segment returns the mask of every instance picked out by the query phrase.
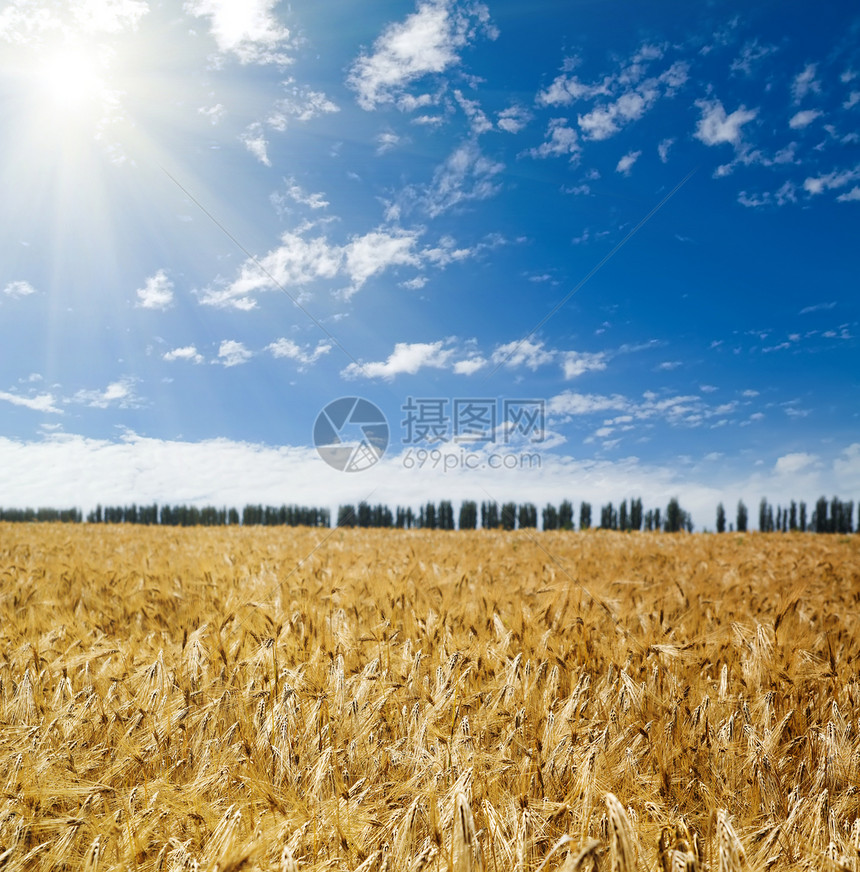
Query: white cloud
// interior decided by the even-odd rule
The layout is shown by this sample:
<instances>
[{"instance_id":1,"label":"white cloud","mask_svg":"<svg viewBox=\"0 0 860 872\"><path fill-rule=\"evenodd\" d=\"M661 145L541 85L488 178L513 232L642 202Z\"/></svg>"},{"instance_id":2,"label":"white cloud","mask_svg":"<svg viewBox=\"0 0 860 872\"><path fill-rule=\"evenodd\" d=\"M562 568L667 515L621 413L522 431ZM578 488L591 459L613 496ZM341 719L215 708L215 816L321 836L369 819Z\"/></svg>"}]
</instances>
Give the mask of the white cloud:
<instances>
[{"instance_id":1,"label":"white cloud","mask_svg":"<svg viewBox=\"0 0 860 872\"><path fill-rule=\"evenodd\" d=\"M526 126L532 115L524 108L515 104L499 113L498 118L497 125L499 129L512 134L517 134Z\"/></svg>"},{"instance_id":2,"label":"white cloud","mask_svg":"<svg viewBox=\"0 0 860 872\"><path fill-rule=\"evenodd\" d=\"M581 152L581 148L577 131L568 125L568 118L554 118L549 121L545 140L542 144L527 151L524 153L535 158L544 158L558 156L569 156L572 162L578 158Z\"/></svg>"},{"instance_id":3,"label":"white cloud","mask_svg":"<svg viewBox=\"0 0 860 872\"><path fill-rule=\"evenodd\" d=\"M456 374L469 375L491 364L512 369L524 367L533 371L541 366L554 362L560 362L566 379L573 379L588 372L605 370L610 356L608 352L563 352L545 347L543 341L521 340L497 345L491 354L486 356L478 351L473 340L466 350L466 356L456 360L454 356L459 355L457 347L451 339L430 343L398 343L392 355L385 361L350 365L342 373L347 377L356 377L362 375L389 378L401 372L412 372L423 366L448 369Z\"/></svg>"},{"instance_id":4,"label":"white cloud","mask_svg":"<svg viewBox=\"0 0 860 872\"><path fill-rule=\"evenodd\" d=\"M3 294L8 297L15 298L21 298L32 295L37 293L36 289L28 282L23 280L17 280L9 283L3 288Z\"/></svg>"},{"instance_id":5,"label":"white cloud","mask_svg":"<svg viewBox=\"0 0 860 872\"><path fill-rule=\"evenodd\" d=\"M54 414L63 414L62 410L55 405L55 399L53 395L47 393L29 397L25 397L0 390L0 401L4 401L19 406L27 408L33 411Z\"/></svg>"},{"instance_id":6,"label":"white cloud","mask_svg":"<svg viewBox=\"0 0 860 872\"><path fill-rule=\"evenodd\" d=\"M758 165L768 167L796 164L801 162L797 156L797 144L793 142L771 154L769 154L758 148L753 148L748 144L740 140L734 144L735 150L735 156L731 162L719 166L713 173L713 178L719 178L727 176L732 173L737 166L754 166ZM794 188L793 182L790 187Z\"/></svg>"},{"instance_id":7,"label":"white cloud","mask_svg":"<svg viewBox=\"0 0 860 872\"><path fill-rule=\"evenodd\" d=\"M610 411L622 412L620 417L602 421L602 425L587 441L604 438L617 430L620 433L641 429L638 425L650 428L659 422L673 428L697 428L707 425L713 427L724 426L740 407L738 401L712 405L697 395L661 395L650 391L643 394L641 399L633 399L616 394L610 396L578 393L566 391L548 400L548 412L562 418L591 416Z\"/></svg>"},{"instance_id":8,"label":"white cloud","mask_svg":"<svg viewBox=\"0 0 860 872\"><path fill-rule=\"evenodd\" d=\"M816 73L817 65L810 62L794 79L792 83L792 95L795 102L800 103L809 93L820 93L820 84L816 78Z\"/></svg>"},{"instance_id":9,"label":"white cloud","mask_svg":"<svg viewBox=\"0 0 860 872\"><path fill-rule=\"evenodd\" d=\"M312 448L274 448L218 438L196 443L146 438L131 434L118 441L92 439L77 435L58 434L42 441L20 442L0 437L0 479L5 505L83 505L85 512L97 504L126 504L131 498L141 502L211 504L241 507L252 500L278 504L283 502L283 482L290 481L291 499L316 505L326 502L320 496L333 489L339 474L325 466Z\"/></svg>"},{"instance_id":10,"label":"white cloud","mask_svg":"<svg viewBox=\"0 0 860 872\"><path fill-rule=\"evenodd\" d=\"M860 178L860 164L853 169L849 170L835 171L828 174L816 177L808 177L804 182L803 188L811 195L818 195L825 191L840 188Z\"/></svg>"},{"instance_id":11,"label":"white cloud","mask_svg":"<svg viewBox=\"0 0 860 872\"><path fill-rule=\"evenodd\" d=\"M656 99L656 94L652 94L650 100L638 92L630 92L623 95L612 103L598 107L587 114L578 116L577 121L586 138L599 141L609 138L620 131L621 127L630 122L640 119Z\"/></svg>"},{"instance_id":12,"label":"white cloud","mask_svg":"<svg viewBox=\"0 0 860 872\"><path fill-rule=\"evenodd\" d=\"M760 46L757 40L752 40L744 45L739 56L732 63L730 68L733 73L737 73L741 72L748 76L752 75L753 69L753 65L777 51L776 46Z\"/></svg>"},{"instance_id":13,"label":"white cloud","mask_svg":"<svg viewBox=\"0 0 860 872\"><path fill-rule=\"evenodd\" d=\"M416 248L421 230L409 231L397 228L379 228L365 234L353 237L345 244L332 243L324 235L309 239L295 232L284 232L279 246L260 258L246 261L241 268L238 277L225 286L208 287L198 293L201 304L249 310L256 307L256 293L280 289L304 289L318 280L342 277L349 283L341 292L342 296L351 297L371 278L393 267L408 266L420 268L427 262L439 267L473 255L480 248L458 249L453 247L453 240L443 239L438 247Z\"/></svg>"},{"instance_id":14,"label":"white cloud","mask_svg":"<svg viewBox=\"0 0 860 872\"><path fill-rule=\"evenodd\" d=\"M381 155L395 148L400 143L400 136L391 131L386 131L378 134L376 138L377 145L376 154Z\"/></svg>"},{"instance_id":15,"label":"white cloud","mask_svg":"<svg viewBox=\"0 0 860 872\"><path fill-rule=\"evenodd\" d=\"M800 310L799 314L809 314L814 312L831 310L837 306L836 301L829 301L831 302L818 303L807 306Z\"/></svg>"},{"instance_id":16,"label":"white cloud","mask_svg":"<svg viewBox=\"0 0 860 872\"><path fill-rule=\"evenodd\" d=\"M417 96L409 93L404 93L397 99L397 107L404 112L413 112L418 109L437 105L441 96L434 94L425 93Z\"/></svg>"},{"instance_id":17,"label":"white cloud","mask_svg":"<svg viewBox=\"0 0 860 872\"><path fill-rule=\"evenodd\" d=\"M197 110L199 114L208 119L213 126L214 126L220 123L226 113L226 110L222 103L218 103L210 107L201 107Z\"/></svg>"},{"instance_id":18,"label":"white cloud","mask_svg":"<svg viewBox=\"0 0 860 872\"><path fill-rule=\"evenodd\" d=\"M218 357L215 362L219 363L226 367L230 367L245 364L254 354L246 348L243 343L235 340L223 340L219 346Z\"/></svg>"},{"instance_id":19,"label":"white cloud","mask_svg":"<svg viewBox=\"0 0 860 872\"><path fill-rule=\"evenodd\" d=\"M278 22L273 13L279 0L186 0L184 7L186 12L197 17L206 17L210 19L210 32L222 54L234 54L242 64L276 64L282 66L289 64L292 59L285 50L289 45L290 32Z\"/></svg>"},{"instance_id":20,"label":"white cloud","mask_svg":"<svg viewBox=\"0 0 860 872\"><path fill-rule=\"evenodd\" d=\"M550 105L565 105L579 99L593 99L599 96L614 97L608 101L597 105L589 112L578 115L577 121L586 139L597 140L607 139L620 131L624 126L641 118L663 97L672 97L688 78L688 67L686 63L676 62L658 76L642 79L646 64L641 63L645 56L640 55L628 67L592 86L583 85L576 77L558 77L548 91L538 95L538 102Z\"/></svg>"},{"instance_id":21,"label":"white cloud","mask_svg":"<svg viewBox=\"0 0 860 872\"><path fill-rule=\"evenodd\" d=\"M811 109L799 111L793 115L789 122L790 129L803 129L809 125L823 114L820 110Z\"/></svg>"},{"instance_id":22,"label":"white cloud","mask_svg":"<svg viewBox=\"0 0 860 872\"><path fill-rule=\"evenodd\" d=\"M414 249L417 241L416 233L403 230L377 230L355 238L344 248L345 262L345 269L351 281L348 296L360 289L369 278L394 265L405 265L416 266L420 265L420 260Z\"/></svg>"},{"instance_id":23,"label":"white cloud","mask_svg":"<svg viewBox=\"0 0 860 872\"><path fill-rule=\"evenodd\" d=\"M340 248L329 244L325 237L307 239L297 234L289 232L283 234L280 245L257 262L248 260L241 268L239 277L224 288L206 288L201 295L201 304L246 309L253 308L256 304L252 296L256 292L273 290L282 286L286 288L301 287L320 278L334 278L340 270L343 256Z\"/></svg>"},{"instance_id":24,"label":"white cloud","mask_svg":"<svg viewBox=\"0 0 860 872\"><path fill-rule=\"evenodd\" d=\"M302 85L298 85L293 78L288 78L281 86L288 91L288 96L276 101L266 120L267 125L280 132L287 129L290 119L300 122L306 122L321 115L339 112L339 107L322 92L316 91Z\"/></svg>"},{"instance_id":25,"label":"white cloud","mask_svg":"<svg viewBox=\"0 0 860 872\"><path fill-rule=\"evenodd\" d=\"M496 32L490 23L487 7L480 3L473 3L466 7L458 7L450 0L431 0L419 4L417 10L403 21L389 25L375 42L372 54L363 54L354 62L346 83L356 91L359 105L366 110L371 110L382 104L395 102L398 95L412 82L431 74L439 74L459 63L459 51L473 41L480 32L494 39Z\"/></svg>"},{"instance_id":26,"label":"white cloud","mask_svg":"<svg viewBox=\"0 0 860 872\"><path fill-rule=\"evenodd\" d=\"M315 193L306 193L293 177L289 177L284 180L285 192L275 192L270 196L270 200L280 215L286 211L286 200L288 199L297 204L307 206L314 210L323 209L329 206L329 201L325 199L325 194L321 192Z\"/></svg>"},{"instance_id":27,"label":"white cloud","mask_svg":"<svg viewBox=\"0 0 860 872\"><path fill-rule=\"evenodd\" d=\"M668 138L663 140L659 143L657 148L659 157L662 163L667 163L669 150L675 142L675 138Z\"/></svg>"},{"instance_id":28,"label":"white cloud","mask_svg":"<svg viewBox=\"0 0 860 872\"><path fill-rule=\"evenodd\" d=\"M414 117L411 121L412 124L429 127L436 127L442 125L445 121L444 116L438 115L422 115Z\"/></svg>"},{"instance_id":29,"label":"white cloud","mask_svg":"<svg viewBox=\"0 0 860 872\"><path fill-rule=\"evenodd\" d=\"M529 338L498 345L492 353L492 362L497 365L502 365L511 369L525 366L533 371L540 366L552 362L557 352L545 348L543 341L532 342Z\"/></svg>"},{"instance_id":30,"label":"white cloud","mask_svg":"<svg viewBox=\"0 0 860 872\"><path fill-rule=\"evenodd\" d=\"M469 121L473 135L478 136L493 129L493 125L486 115L481 109L478 101L469 99L464 96L460 90L455 89L454 95L457 102L463 110Z\"/></svg>"},{"instance_id":31,"label":"white cloud","mask_svg":"<svg viewBox=\"0 0 860 872\"><path fill-rule=\"evenodd\" d=\"M193 344L188 346L179 347L167 352L163 356L163 360L170 362L179 360L191 362L195 364L199 364L203 362L204 358L197 350Z\"/></svg>"},{"instance_id":32,"label":"white cloud","mask_svg":"<svg viewBox=\"0 0 860 872\"><path fill-rule=\"evenodd\" d=\"M632 151L623 156L618 162L616 166L616 172L626 176L630 175L633 166L641 155L642 154L641 149L637 151Z\"/></svg>"},{"instance_id":33,"label":"white cloud","mask_svg":"<svg viewBox=\"0 0 860 872\"><path fill-rule=\"evenodd\" d=\"M606 369L607 363L607 354L603 352L592 353L569 351L562 355L562 368L565 379L570 380L591 371L601 371Z\"/></svg>"},{"instance_id":34,"label":"white cloud","mask_svg":"<svg viewBox=\"0 0 860 872\"><path fill-rule=\"evenodd\" d=\"M160 269L152 276L146 279L144 286L136 291L138 299L136 305L140 308L165 310L173 304L173 283L167 276L164 269Z\"/></svg>"},{"instance_id":35,"label":"white cloud","mask_svg":"<svg viewBox=\"0 0 860 872\"><path fill-rule=\"evenodd\" d=\"M746 207L781 206L791 203L797 202L796 185L788 179L776 192L764 192L758 195L749 194L745 191L741 191L738 196L738 202Z\"/></svg>"},{"instance_id":36,"label":"white cloud","mask_svg":"<svg viewBox=\"0 0 860 872\"><path fill-rule=\"evenodd\" d=\"M855 492L856 487L854 484L860 477L860 442L854 443L847 447L833 463L833 468L836 479L842 483L841 487L848 487L850 492Z\"/></svg>"},{"instance_id":37,"label":"white cloud","mask_svg":"<svg viewBox=\"0 0 860 872\"><path fill-rule=\"evenodd\" d=\"M267 154L268 144L263 127L259 122L254 122L248 126L244 132L240 134L239 138L249 152L259 161L266 166L271 166L271 162Z\"/></svg>"},{"instance_id":38,"label":"white cloud","mask_svg":"<svg viewBox=\"0 0 860 872\"><path fill-rule=\"evenodd\" d=\"M426 501L474 499L487 491L498 501L557 503L570 496L570 481L577 482L576 497L596 505L641 494L649 506L664 506L673 495L692 513L697 527L713 527L715 506L721 499L728 508L741 498L751 510L764 493L773 504L788 505L791 499L806 499L808 506L821 493L851 494L860 491L860 442L841 448L795 475L775 474L772 463L733 475L732 457L723 457L716 466L690 468L685 463L645 464L634 456L612 460L584 460L543 450L540 468L500 473L498 469L456 470L439 475L438 470L406 468L394 444L372 471L349 477L326 466L311 446L271 446L220 439L191 442L147 438L130 433L115 442L62 433L29 443L0 436L0 488L6 505L77 505L86 512L97 504L125 504L132 498L141 503L243 506L248 503L277 504L283 502L283 482L289 482L291 502L329 507L335 515L338 503L359 502L373 488L375 501L391 505L414 505ZM459 451L462 445L451 444L450 451Z\"/></svg>"},{"instance_id":39,"label":"white cloud","mask_svg":"<svg viewBox=\"0 0 860 872\"><path fill-rule=\"evenodd\" d=\"M804 452L796 452L787 454L778 458L774 465L774 470L778 475L789 474L794 474L806 469L817 461L818 456Z\"/></svg>"},{"instance_id":40,"label":"white cloud","mask_svg":"<svg viewBox=\"0 0 860 872\"><path fill-rule=\"evenodd\" d=\"M417 276L411 279L403 281L399 283L400 286L409 290L419 290L427 284L428 280L426 276Z\"/></svg>"},{"instance_id":41,"label":"white cloud","mask_svg":"<svg viewBox=\"0 0 860 872\"><path fill-rule=\"evenodd\" d=\"M708 146L712 146L724 143L729 143L735 146L740 144L742 126L750 122L757 116L758 110L747 110L743 105L728 116L721 102L717 100L699 100L695 102L701 111L702 117L698 122L695 137Z\"/></svg>"},{"instance_id":42,"label":"white cloud","mask_svg":"<svg viewBox=\"0 0 860 872\"><path fill-rule=\"evenodd\" d=\"M548 106L569 105L578 100L594 99L599 96L610 96L612 92L613 78L608 75L600 82L589 85L580 81L578 76L559 75L546 90L538 93L536 101L539 105Z\"/></svg>"},{"instance_id":43,"label":"white cloud","mask_svg":"<svg viewBox=\"0 0 860 872\"><path fill-rule=\"evenodd\" d=\"M664 361L659 364L656 368L657 371L672 371L679 368L683 365L681 361Z\"/></svg>"},{"instance_id":44,"label":"white cloud","mask_svg":"<svg viewBox=\"0 0 860 872\"><path fill-rule=\"evenodd\" d=\"M852 108L860 102L860 91L852 91L847 99L843 103L843 108L848 109Z\"/></svg>"},{"instance_id":45,"label":"white cloud","mask_svg":"<svg viewBox=\"0 0 860 872\"><path fill-rule=\"evenodd\" d=\"M455 362L453 366L453 371L455 374L470 375L478 371L487 365L487 360L481 356L476 356Z\"/></svg>"},{"instance_id":46,"label":"white cloud","mask_svg":"<svg viewBox=\"0 0 860 872\"><path fill-rule=\"evenodd\" d=\"M492 249L503 243L503 240L497 239L480 243L470 248L458 248L455 240L451 237L446 235L441 237L436 245L425 247L421 252L422 259L439 267L444 267L452 263L458 262L472 256L485 249Z\"/></svg>"},{"instance_id":47,"label":"white cloud","mask_svg":"<svg viewBox=\"0 0 860 872\"><path fill-rule=\"evenodd\" d=\"M860 201L860 186L855 186L848 192L841 194L836 198L838 202L843 202Z\"/></svg>"},{"instance_id":48,"label":"white cloud","mask_svg":"<svg viewBox=\"0 0 860 872\"><path fill-rule=\"evenodd\" d=\"M73 3L62 4L34 3L23 0L16 0L5 4L0 14L0 40L16 45L40 45L46 36L74 32L87 36L116 35L126 30L136 31L138 23L149 12L149 4L143 0L77 0ZM62 18L62 6L68 6L67 16Z\"/></svg>"},{"instance_id":49,"label":"white cloud","mask_svg":"<svg viewBox=\"0 0 860 872\"><path fill-rule=\"evenodd\" d=\"M122 440L108 441L63 434L28 443L0 437L0 484L6 505L79 505L85 512L100 504L124 504L132 497L141 503L243 506L248 503L279 504L284 500L284 482L290 483L290 500L296 503L328 507L335 518L338 501L356 503L367 496L369 486L374 489L374 501L393 505L450 499L456 502L488 492L500 501L558 503L569 496L570 480L577 481L577 497L599 506L608 493L626 496L641 493L661 506L677 495L685 509L698 513L699 524L711 519L721 492L681 476L675 468L642 466L635 457L614 462L577 460L545 454L540 468L500 473L498 469L454 470L440 476L429 470L406 469L394 444L372 471L350 477L327 466L312 447L277 447L220 439L192 442L151 439L128 433ZM461 451L460 443L450 445L450 451Z\"/></svg>"},{"instance_id":50,"label":"white cloud","mask_svg":"<svg viewBox=\"0 0 860 872\"><path fill-rule=\"evenodd\" d=\"M80 390L74 396L74 401L84 404L92 408L104 409L114 405L124 409L138 407L140 403L135 391L136 378L126 376L110 383L104 390Z\"/></svg>"},{"instance_id":51,"label":"white cloud","mask_svg":"<svg viewBox=\"0 0 860 872\"><path fill-rule=\"evenodd\" d=\"M85 33L117 34L127 29L136 30L138 23L149 11L149 4L143 0L79 0L70 6L75 22Z\"/></svg>"},{"instance_id":52,"label":"white cloud","mask_svg":"<svg viewBox=\"0 0 860 872\"><path fill-rule=\"evenodd\" d=\"M578 416L587 415L614 410L627 410L630 402L624 397L618 394L610 396L578 393L570 391L566 391L551 398L547 405L547 411L553 414L564 416Z\"/></svg>"},{"instance_id":53,"label":"white cloud","mask_svg":"<svg viewBox=\"0 0 860 872\"><path fill-rule=\"evenodd\" d=\"M271 352L274 357L295 360L303 366L311 365L332 349L331 343L321 341L311 350L309 346L300 346L292 340L285 338L280 338L266 346L266 350Z\"/></svg>"},{"instance_id":54,"label":"white cloud","mask_svg":"<svg viewBox=\"0 0 860 872\"><path fill-rule=\"evenodd\" d=\"M562 188L563 193L578 196L587 196L591 194L591 189L590 185L585 183L575 186Z\"/></svg>"},{"instance_id":55,"label":"white cloud","mask_svg":"<svg viewBox=\"0 0 860 872\"><path fill-rule=\"evenodd\" d=\"M485 157L474 140L468 140L457 147L443 164L435 171L432 183L422 200L430 217L437 217L447 210L470 200L481 200L493 196L499 189L499 185L494 179L504 169L504 165Z\"/></svg>"},{"instance_id":56,"label":"white cloud","mask_svg":"<svg viewBox=\"0 0 860 872\"><path fill-rule=\"evenodd\" d=\"M423 368L431 368L440 369L445 368L454 352L453 348L445 348L443 340L431 343L396 343L393 351L385 361L368 362L363 364L351 363L341 373L347 380L362 377L390 380L401 373L413 375Z\"/></svg>"}]
</instances>

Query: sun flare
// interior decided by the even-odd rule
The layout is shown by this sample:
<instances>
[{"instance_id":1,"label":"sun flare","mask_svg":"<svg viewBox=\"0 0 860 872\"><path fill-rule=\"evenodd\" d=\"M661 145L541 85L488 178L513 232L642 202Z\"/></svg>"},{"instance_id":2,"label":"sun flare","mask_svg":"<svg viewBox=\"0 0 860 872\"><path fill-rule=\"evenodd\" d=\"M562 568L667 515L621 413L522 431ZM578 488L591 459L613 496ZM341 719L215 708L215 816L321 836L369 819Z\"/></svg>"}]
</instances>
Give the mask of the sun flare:
<instances>
[{"instance_id":1,"label":"sun flare","mask_svg":"<svg viewBox=\"0 0 860 872\"><path fill-rule=\"evenodd\" d=\"M84 46L64 46L46 56L37 71L37 81L43 97L59 109L79 109L88 104L95 103L103 97L107 89L104 77L103 66L96 51Z\"/></svg>"}]
</instances>

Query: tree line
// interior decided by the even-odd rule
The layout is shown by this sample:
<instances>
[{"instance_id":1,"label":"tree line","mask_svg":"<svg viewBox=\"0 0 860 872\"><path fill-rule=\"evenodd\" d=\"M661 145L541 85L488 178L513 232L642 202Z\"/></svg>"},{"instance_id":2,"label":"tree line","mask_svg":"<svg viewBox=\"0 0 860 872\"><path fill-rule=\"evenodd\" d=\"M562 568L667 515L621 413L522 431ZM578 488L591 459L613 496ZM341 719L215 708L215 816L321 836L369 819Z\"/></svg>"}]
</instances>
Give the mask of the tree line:
<instances>
[{"instance_id":1,"label":"tree line","mask_svg":"<svg viewBox=\"0 0 860 872\"><path fill-rule=\"evenodd\" d=\"M331 527L330 509L290 505L274 506L246 505L240 513L237 509L211 506L138 504L133 503L125 506L97 506L87 514L85 519L87 523L158 525L165 526L193 526L262 525ZM56 521L81 524L85 518L78 508L61 510L46 508L6 509L0 508L0 521L15 522L41 522Z\"/></svg>"},{"instance_id":2,"label":"tree line","mask_svg":"<svg viewBox=\"0 0 860 872\"><path fill-rule=\"evenodd\" d=\"M557 506L549 503L539 511L531 501L526 503L485 501L480 503L468 500L461 502L457 513L449 500L443 500L438 503L428 502L415 511L410 507L397 507L394 511L383 505L370 506L366 503L340 505L337 514L337 527L391 527L405 529L496 529L509 530L538 528L538 517L543 530L577 530L577 513L572 501L564 500ZM625 500L616 507L611 502L601 507L599 528L626 531L638 530L676 532L693 530L691 515L682 509L677 499L673 497L664 511L659 508L643 511L642 499ZM592 503L582 501L578 511L578 529L585 530L593 527Z\"/></svg>"},{"instance_id":3,"label":"tree line","mask_svg":"<svg viewBox=\"0 0 860 872\"><path fill-rule=\"evenodd\" d=\"M639 497L614 505L611 501L599 507L599 516L593 512L591 502L581 501L577 510L572 501L564 500L558 505L548 503L540 510L532 503L462 501L456 511L451 500L429 501L418 508L360 503L339 505L334 526L344 527L454 530L459 529L536 529L551 530L586 530L592 528L626 531L692 532L694 527L690 513L682 508L677 498L672 498L666 507L645 509ZM133 504L123 506L97 506L84 517L80 509L28 508L0 508L0 521L129 524L172 526L297 526L332 527L330 509L293 505L269 506L248 504L242 509L210 506ZM809 509L804 501L774 506L764 497L759 504L758 529L763 532L851 533L860 530L860 502L856 529L854 523L854 502L821 496ZM743 501L739 501L731 522L721 501L716 507L716 533L749 531L750 514Z\"/></svg>"}]
</instances>

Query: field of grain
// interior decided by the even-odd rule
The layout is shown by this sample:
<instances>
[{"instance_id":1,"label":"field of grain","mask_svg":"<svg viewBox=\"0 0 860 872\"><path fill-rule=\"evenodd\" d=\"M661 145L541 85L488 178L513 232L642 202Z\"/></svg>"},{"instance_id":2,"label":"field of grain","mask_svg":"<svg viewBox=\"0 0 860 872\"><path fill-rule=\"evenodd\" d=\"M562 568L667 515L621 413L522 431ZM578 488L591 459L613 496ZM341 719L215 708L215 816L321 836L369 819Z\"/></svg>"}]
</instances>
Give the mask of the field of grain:
<instances>
[{"instance_id":1,"label":"field of grain","mask_svg":"<svg viewBox=\"0 0 860 872\"><path fill-rule=\"evenodd\" d=\"M444 532L253 528L189 529L0 524L0 865L1 869L398 870L619 870L860 869L860 536Z\"/></svg>"}]
</instances>

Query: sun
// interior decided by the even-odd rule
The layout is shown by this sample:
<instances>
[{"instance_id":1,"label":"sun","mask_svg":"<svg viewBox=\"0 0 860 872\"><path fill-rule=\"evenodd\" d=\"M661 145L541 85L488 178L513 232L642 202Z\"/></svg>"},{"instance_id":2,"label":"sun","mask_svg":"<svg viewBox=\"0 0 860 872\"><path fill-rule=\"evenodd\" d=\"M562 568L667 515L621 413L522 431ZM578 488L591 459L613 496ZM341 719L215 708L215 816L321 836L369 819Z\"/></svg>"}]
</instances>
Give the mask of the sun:
<instances>
[{"instance_id":1,"label":"sun","mask_svg":"<svg viewBox=\"0 0 860 872\"><path fill-rule=\"evenodd\" d=\"M105 79L105 66L96 47L80 44L63 46L47 53L39 61L36 71L36 81L42 97L53 109L61 111L80 111L87 107L93 108L104 99L108 89Z\"/></svg>"}]
</instances>

